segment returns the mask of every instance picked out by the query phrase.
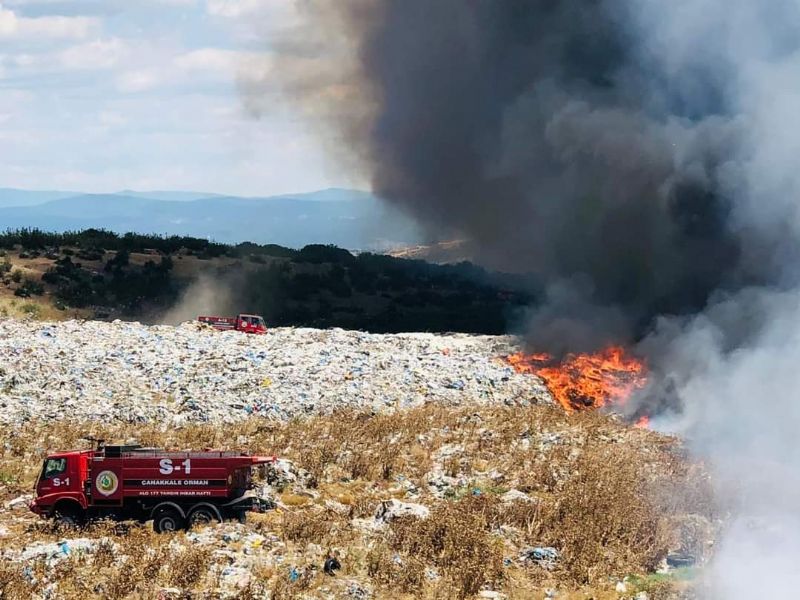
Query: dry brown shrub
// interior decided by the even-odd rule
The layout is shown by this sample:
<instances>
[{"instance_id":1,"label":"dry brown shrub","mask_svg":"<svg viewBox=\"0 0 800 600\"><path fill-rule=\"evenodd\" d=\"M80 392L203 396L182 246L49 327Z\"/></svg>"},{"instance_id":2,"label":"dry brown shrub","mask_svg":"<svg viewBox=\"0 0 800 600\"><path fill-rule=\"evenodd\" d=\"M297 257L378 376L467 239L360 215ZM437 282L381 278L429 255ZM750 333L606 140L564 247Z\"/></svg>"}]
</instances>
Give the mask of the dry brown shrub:
<instances>
[{"instance_id":1,"label":"dry brown shrub","mask_svg":"<svg viewBox=\"0 0 800 600\"><path fill-rule=\"evenodd\" d=\"M405 556L401 557L384 543L378 543L369 550L365 558L367 573L372 580L379 584L395 590L410 594L419 594L426 582L426 565L423 559L416 556Z\"/></svg>"},{"instance_id":2,"label":"dry brown shrub","mask_svg":"<svg viewBox=\"0 0 800 600\"><path fill-rule=\"evenodd\" d=\"M503 524L519 528L526 536L529 540L537 529L542 516L542 506L540 501L521 501L517 500L504 505L498 509L499 514L498 519Z\"/></svg>"},{"instance_id":3,"label":"dry brown shrub","mask_svg":"<svg viewBox=\"0 0 800 600\"><path fill-rule=\"evenodd\" d=\"M121 600L136 592L142 593L155 583L152 581L143 579L141 572L136 569L134 565L131 565L126 562L120 564L108 574L101 588L102 596L111 600Z\"/></svg>"},{"instance_id":4,"label":"dry brown shrub","mask_svg":"<svg viewBox=\"0 0 800 600\"><path fill-rule=\"evenodd\" d=\"M183 588L191 588L201 580L209 571L211 564L212 552L209 548L195 547L188 547L173 556L168 565L169 575L168 574L170 584Z\"/></svg>"},{"instance_id":5,"label":"dry brown shrub","mask_svg":"<svg viewBox=\"0 0 800 600\"><path fill-rule=\"evenodd\" d=\"M553 501L543 506L542 517L536 536L540 543L557 546L561 551L560 567L571 580L582 583L595 581L600 577L617 573L651 571L666 551L666 540L662 526L662 515L649 498L645 466L642 460L611 446L589 445L575 462L573 474Z\"/></svg>"},{"instance_id":6,"label":"dry brown shrub","mask_svg":"<svg viewBox=\"0 0 800 600\"><path fill-rule=\"evenodd\" d=\"M485 496L469 497L454 503L441 503L434 508L427 519L405 518L393 520L389 545L404 554L435 565L448 581L457 597L465 598L478 592L485 584L500 581L503 577L502 562L503 558L501 542L489 532L497 516L496 501Z\"/></svg>"},{"instance_id":7,"label":"dry brown shrub","mask_svg":"<svg viewBox=\"0 0 800 600\"><path fill-rule=\"evenodd\" d=\"M306 592L313 587L317 574L311 569L306 566L297 568L299 576L296 580L292 581L290 574L292 567L285 568L279 571L275 577L269 583L268 587L271 593L270 600L295 600L306 597Z\"/></svg>"},{"instance_id":8,"label":"dry brown shrub","mask_svg":"<svg viewBox=\"0 0 800 600\"><path fill-rule=\"evenodd\" d=\"M443 462L443 470L446 475L450 477L457 477L461 473L462 469L462 464L461 457L457 454L447 458Z\"/></svg>"},{"instance_id":9,"label":"dry brown shrub","mask_svg":"<svg viewBox=\"0 0 800 600\"><path fill-rule=\"evenodd\" d=\"M281 503L287 506L295 508L304 506L309 504L312 502L312 498L306 495L290 493L291 492L287 492L280 495L280 499Z\"/></svg>"},{"instance_id":10,"label":"dry brown shrub","mask_svg":"<svg viewBox=\"0 0 800 600\"><path fill-rule=\"evenodd\" d=\"M281 523L281 531L284 539L303 545L314 543L324 546L335 545L350 529L349 521L334 510L312 508L307 510L292 512L287 511L282 514Z\"/></svg>"},{"instance_id":11,"label":"dry brown shrub","mask_svg":"<svg viewBox=\"0 0 800 600\"><path fill-rule=\"evenodd\" d=\"M381 500L363 494L355 497L350 505L349 518L363 518L373 516L375 515Z\"/></svg>"},{"instance_id":12,"label":"dry brown shrub","mask_svg":"<svg viewBox=\"0 0 800 600\"><path fill-rule=\"evenodd\" d=\"M351 479L368 479L374 471L375 464L369 455L369 450L358 449L351 452L345 462L344 469L348 471Z\"/></svg>"},{"instance_id":13,"label":"dry brown shrub","mask_svg":"<svg viewBox=\"0 0 800 600\"><path fill-rule=\"evenodd\" d=\"M30 583L24 576L22 566L3 561L0 561L0 599L31 598L34 594L35 586Z\"/></svg>"},{"instance_id":14,"label":"dry brown shrub","mask_svg":"<svg viewBox=\"0 0 800 600\"><path fill-rule=\"evenodd\" d=\"M667 451L668 463L664 469L669 475L660 478L653 483L653 495L666 512L676 514L696 514L706 516L713 521L726 509L715 495L712 482L709 474L700 464L693 464Z\"/></svg>"},{"instance_id":15,"label":"dry brown shrub","mask_svg":"<svg viewBox=\"0 0 800 600\"><path fill-rule=\"evenodd\" d=\"M233 600L263 600L266 598L270 598L268 585L263 581L251 580L247 586L237 592Z\"/></svg>"},{"instance_id":16,"label":"dry brown shrub","mask_svg":"<svg viewBox=\"0 0 800 600\"><path fill-rule=\"evenodd\" d=\"M422 443L415 441L406 449L405 458L404 471L410 475L419 477L430 471L433 465L433 459L430 450L425 447Z\"/></svg>"},{"instance_id":17,"label":"dry brown shrub","mask_svg":"<svg viewBox=\"0 0 800 600\"><path fill-rule=\"evenodd\" d=\"M570 444L558 444L543 451L539 451L537 447L527 451L518 451L510 460L521 467L519 488L528 493L534 492L547 494L556 492L568 478L571 467L570 455L576 447Z\"/></svg>"},{"instance_id":18,"label":"dry brown shrub","mask_svg":"<svg viewBox=\"0 0 800 600\"><path fill-rule=\"evenodd\" d=\"M95 547L93 555L93 565L98 568L108 567L114 563L116 559L116 555L113 544L110 540L101 540Z\"/></svg>"}]
</instances>

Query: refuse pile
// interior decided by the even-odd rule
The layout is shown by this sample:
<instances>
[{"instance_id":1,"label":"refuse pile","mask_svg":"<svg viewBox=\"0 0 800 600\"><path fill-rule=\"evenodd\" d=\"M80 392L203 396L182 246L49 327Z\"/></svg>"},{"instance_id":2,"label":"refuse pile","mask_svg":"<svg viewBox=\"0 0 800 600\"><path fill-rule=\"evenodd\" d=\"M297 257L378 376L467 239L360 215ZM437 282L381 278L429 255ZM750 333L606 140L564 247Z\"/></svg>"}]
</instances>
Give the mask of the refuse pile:
<instances>
[{"instance_id":1,"label":"refuse pile","mask_svg":"<svg viewBox=\"0 0 800 600\"><path fill-rule=\"evenodd\" d=\"M0 319L0 424L11 425L38 419L95 419L136 423L155 422L173 425L194 422L232 423L254 415L279 421L346 408L379 411L419 406L433 401L455 407L466 403L519 405L552 402L548 390L535 378L519 374L498 358L517 349L517 340L510 336L445 335L422 333L383 335L337 329L277 328L260 337L233 332L220 332L191 321L178 326L148 326L133 322L72 321L48 323Z\"/></svg>"}]
</instances>

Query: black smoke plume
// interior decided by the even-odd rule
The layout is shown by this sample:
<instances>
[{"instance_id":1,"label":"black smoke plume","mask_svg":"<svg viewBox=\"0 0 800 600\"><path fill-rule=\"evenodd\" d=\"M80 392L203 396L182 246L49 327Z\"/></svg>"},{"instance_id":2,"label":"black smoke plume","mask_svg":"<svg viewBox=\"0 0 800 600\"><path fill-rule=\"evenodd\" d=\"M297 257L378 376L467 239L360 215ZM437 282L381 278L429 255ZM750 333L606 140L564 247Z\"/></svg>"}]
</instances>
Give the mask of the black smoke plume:
<instances>
[{"instance_id":1,"label":"black smoke plume","mask_svg":"<svg viewBox=\"0 0 800 600\"><path fill-rule=\"evenodd\" d=\"M553 351L584 349L614 339L623 342L648 331L657 315L696 313L715 292L774 281L777 275L769 262L755 258L774 255L782 242L742 227L736 213L742 143L748 132L729 102L732 64L721 58L708 64L698 60L671 73L649 47L630 3L623 0L352 0L335 4L306 2L307 31L345 40L354 47L355 64L343 70L340 88L353 92L325 95L330 121L343 137L337 153L353 155L368 172L375 192L415 216L429 231L467 236L478 261L493 268L536 273L548 291L541 307L531 312L530 340ZM299 80L295 69L287 89L302 101L312 95L313 82ZM328 82L336 77L324 68L313 75Z\"/></svg>"}]
</instances>

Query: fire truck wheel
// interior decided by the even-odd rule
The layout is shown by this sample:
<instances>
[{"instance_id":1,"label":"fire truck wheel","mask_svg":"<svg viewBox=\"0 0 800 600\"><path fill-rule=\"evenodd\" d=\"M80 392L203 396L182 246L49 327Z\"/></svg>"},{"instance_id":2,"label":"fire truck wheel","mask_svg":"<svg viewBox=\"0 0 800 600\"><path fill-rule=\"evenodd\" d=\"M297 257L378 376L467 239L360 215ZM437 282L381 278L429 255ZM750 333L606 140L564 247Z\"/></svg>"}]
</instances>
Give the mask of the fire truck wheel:
<instances>
[{"instance_id":1,"label":"fire truck wheel","mask_svg":"<svg viewBox=\"0 0 800 600\"><path fill-rule=\"evenodd\" d=\"M53 514L54 521L61 526L71 528L75 528L81 526L83 523L82 515L80 514L79 510L67 504L63 506L57 506Z\"/></svg>"},{"instance_id":2,"label":"fire truck wheel","mask_svg":"<svg viewBox=\"0 0 800 600\"><path fill-rule=\"evenodd\" d=\"M158 512L154 517L153 522L153 527L156 533L172 532L177 531L183 528L183 519L177 510L167 508Z\"/></svg>"},{"instance_id":3,"label":"fire truck wheel","mask_svg":"<svg viewBox=\"0 0 800 600\"><path fill-rule=\"evenodd\" d=\"M189 516L189 527L196 527L210 524L219 521L218 517L210 507L200 506L192 510Z\"/></svg>"},{"instance_id":4,"label":"fire truck wheel","mask_svg":"<svg viewBox=\"0 0 800 600\"><path fill-rule=\"evenodd\" d=\"M71 528L75 528L81 525L77 516L68 512L56 512L54 515L54 519L57 524L63 527Z\"/></svg>"}]
</instances>

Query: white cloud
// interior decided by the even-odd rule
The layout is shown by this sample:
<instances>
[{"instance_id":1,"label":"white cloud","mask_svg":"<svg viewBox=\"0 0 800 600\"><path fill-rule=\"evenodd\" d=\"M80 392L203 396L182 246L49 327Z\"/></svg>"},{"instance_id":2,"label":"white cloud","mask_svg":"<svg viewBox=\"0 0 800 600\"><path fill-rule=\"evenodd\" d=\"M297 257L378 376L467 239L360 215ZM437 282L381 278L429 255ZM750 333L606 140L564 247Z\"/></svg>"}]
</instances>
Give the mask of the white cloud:
<instances>
[{"instance_id":1,"label":"white cloud","mask_svg":"<svg viewBox=\"0 0 800 600\"><path fill-rule=\"evenodd\" d=\"M116 86L119 91L126 93L136 93L146 91L154 88L161 83L162 77L155 69L138 69L124 72L116 78Z\"/></svg>"},{"instance_id":2,"label":"white cloud","mask_svg":"<svg viewBox=\"0 0 800 600\"><path fill-rule=\"evenodd\" d=\"M175 59L175 65L180 69L192 71L231 71L235 66L238 59L239 52L233 50L229 50L214 48L205 48L183 54Z\"/></svg>"},{"instance_id":3,"label":"white cloud","mask_svg":"<svg viewBox=\"0 0 800 600\"><path fill-rule=\"evenodd\" d=\"M69 4L75 0L7 0L6 4L13 6L27 6L46 5L50 5Z\"/></svg>"},{"instance_id":4,"label":"white cloud","mask_svg":"<svg viewBox=\"0 0 800 600\"><path fill-rule=\"evenodd\" d=\"M141 5L163 5L179 7L196 6L200 0L4 0L7 7L34 7L40 10L69 10L71 14L109 14L109 12L125 8L134 2Z\"/></svg>"},{"instance_id":5,"label":"white cloud","mask_svg":"<svg viewBox=\"0 0 800 600\"><path fill-rule=\"evenodd\" d=\"M317 139L287 111L271 108L257 124L245 116L235 84L255 78L263 85L271 69L290 66L275 60L282 52L279 47L266 54L274 30L284 35L289 18L284 16L297 2L291 0L0 0L0 76L3 86L0 101L0 181L17 187L110 190L128 187L191 188L257 195L344 184L338 171L328 175ZM65 153L63 147L79 147L81 151ZM254 30L254 23L265 24L263 29Z\"/></svg>"},{"instance_id":6,"label":"white cloud","mask_svg":"<svg viewBox=\"0 0 800 600\"><path fill-rule=\"evenodd\" d=\"M33 18L18 16L14 11L5 8L0 3L0 39L25 38L54 38L81 39L86 37L99 26L97 19L86 17L47 16Z\"/></svg>"},{"instance_id":7,"label":"white cloud","mask_svg":"<svg viewBox=\"0 0 800 600\"><path fill-rule=\"evenodd\" d=\"M230 18L238 18L258 12L266 8L270 1L268 0L207 0L207 9L208 13L214 16L218 16ZM281 0L288 3L288 0Z\"/></svg>"},{"instance_id":8,"label":"white cloud","mask_svg":"<svg viewBox=\"0 0 800 600\"><path fill-rule=\"evenodd\" d=\"M69 46L61 50L35 53L22 52L14 54L0 55L0 67L5 67L10 75L14 75L26 77L54 72L63 73L74 71L95 71L111 69L121 64L131 54L128 45L120 39L110 38Z\"/></svg>"},{"instance_id":9,"label":"white cloud","mask_svg":"<svg viewBox=\"0 0 800 600\"><path fill-rule=\"evenodd\" d=\"M129 52L127 45L119 39L113 38L106 40L98 40L70 47L58 53L58 62L63 68L74 70L96 70L112 68L118 64Z\"/></svg>"},{"instance_id":10,"label":"white cloud","mask_svg":"<svg viewBox=\"0 0 800 600\"><path fill-rule=\"evenodd\" d=\"M232 77L239 68L257 64L267 56L259 53L215 48L203 48L180 55L173 61L177 68L186 71L195 71L218 72L226 74Z\"/></svg>"}]
</instances>

